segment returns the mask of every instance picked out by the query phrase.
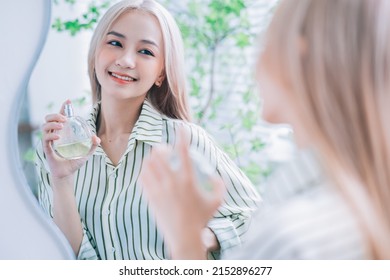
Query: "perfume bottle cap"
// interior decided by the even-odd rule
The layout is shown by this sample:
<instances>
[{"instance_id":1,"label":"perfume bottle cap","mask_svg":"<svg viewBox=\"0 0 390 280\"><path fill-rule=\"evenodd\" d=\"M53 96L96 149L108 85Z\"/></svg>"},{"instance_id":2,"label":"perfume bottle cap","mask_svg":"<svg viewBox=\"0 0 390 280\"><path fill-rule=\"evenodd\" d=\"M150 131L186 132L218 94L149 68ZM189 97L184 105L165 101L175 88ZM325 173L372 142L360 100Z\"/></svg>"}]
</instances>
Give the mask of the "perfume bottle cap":
<instances>
[{"instance_id":1,"label":"perfume bottle cap","mask_svg":"<svg viewBox=\"0 0 390 280\"><path fill-rule=\"evenodd\" d=\"M74 113L73 114L73 109L72 105L67 103L66 105L65 103L64 110L64 114L68 117L73 117Z\"/></svg>"}]
</instances>

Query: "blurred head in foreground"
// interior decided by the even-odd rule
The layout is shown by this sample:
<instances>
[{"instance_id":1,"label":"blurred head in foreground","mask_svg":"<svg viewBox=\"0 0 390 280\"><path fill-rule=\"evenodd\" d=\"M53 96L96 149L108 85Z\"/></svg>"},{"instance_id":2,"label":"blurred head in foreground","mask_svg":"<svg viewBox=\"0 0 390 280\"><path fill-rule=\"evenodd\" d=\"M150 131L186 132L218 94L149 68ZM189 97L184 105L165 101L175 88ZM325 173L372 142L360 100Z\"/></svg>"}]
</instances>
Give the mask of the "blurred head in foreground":
<instances>
[{"instance_id":1,"label":"blurred head in foreground","mask_svg":"<svg viewBox=\"0 0 390 280\"><path fill-rule=\"evenodd\" d=\"M390 258L390 121L390 112L388 108L390 95L390 0L284 0L279 6L266 34L263 49L258 61L256 77L261 87L262 98L264 102L263 117L266 121L274 123L288 123L293 126L298 144L303 147L312 148L319 156L338 190L359 218L360 224L373 258Z\"/></svg>"}]
</instances>

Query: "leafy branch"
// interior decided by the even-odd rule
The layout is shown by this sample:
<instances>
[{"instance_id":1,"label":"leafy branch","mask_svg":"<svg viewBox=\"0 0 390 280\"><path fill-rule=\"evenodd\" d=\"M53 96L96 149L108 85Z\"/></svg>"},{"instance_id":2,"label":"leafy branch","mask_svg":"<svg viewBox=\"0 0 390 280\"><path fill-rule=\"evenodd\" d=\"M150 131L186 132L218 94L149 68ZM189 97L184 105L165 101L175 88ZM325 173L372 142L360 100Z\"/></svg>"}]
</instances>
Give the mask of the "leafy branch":
<instances>
[{"instance_id":1,"label":"leafy branch","mask_svg":"<svg viewBox=\"0 0 390 280\"><path fill-rule=\"evenodd\" d=\"M72 20L63 20L62 18L58 17L55 19L52 25L52 28L59 32L69 32L73 37L78 33L83 30L92 30L95 26L101 15L103 11L107 9L110 5L110 1L106 0L99 4L97 4L94 2L89 4L87 11L83 13L80 17ZM63 0L66 4L74 5L76 2L76 0ZM55 0L54 3L59 5L59 0Z\"/></svg>"}]
</instances>

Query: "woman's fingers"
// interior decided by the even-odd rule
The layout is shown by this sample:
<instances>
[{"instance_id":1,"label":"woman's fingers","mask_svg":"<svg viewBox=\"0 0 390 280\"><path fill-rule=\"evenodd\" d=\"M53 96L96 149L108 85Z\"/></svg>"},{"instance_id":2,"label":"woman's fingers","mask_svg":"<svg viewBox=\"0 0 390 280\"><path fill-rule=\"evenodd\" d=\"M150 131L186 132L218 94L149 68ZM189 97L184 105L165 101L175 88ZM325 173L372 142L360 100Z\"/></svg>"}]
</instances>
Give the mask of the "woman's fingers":
<instances>
[{"instance_id":1,"label":"woman's fingers","mask_svg":"<svg viewBox=\"0 0 390 280\"><path fill-rule=\"evenodd\" d=\"M43 134L42 139L42 141L43 149L46 155L52 155L54 154L51 145L52 142L59 139L61 137L55 132L62 129L63 127L63 123L66 122L66 117L60 113L56 113L58 114L49 114L45 116L45 120L46 122L42 125L41 129ZM64 104L66 103L64 103L61 108L61 112L63 112Z\"/></svg>"},{"instance_id":2,"label":"woman's fingers","mask_svg":"<svg viewBox=\"0 0 390 280\"><path fill-rule=\"evenodd\" d=\"M92 143L94 146L98 146L101 142L101 140L98 136L94 135L92 137Z\"/></svg>"},{"instance_id":3,"label":"woman's fingers","mask_svg":"<svg viewBox=\"0 0 390 280\"><path fill-rule=\"evenodd\" d=\"M55 132L63 128L63 124L59 122L55 121L50 121L42 125L42 133L43 131L42 139L44 151L47 153L51 153L51 145L52 141L57 140L61 137ZM53 119L58 119L58 117L53 116L55 115L51 115L46 118L50 120Z\"/></svg>"},{"instance_id":4,"label":"woman's fingers","mask_svg":"<svg viewBox=\"0 0 390 280\"><path fill-rule=\"evenodd\" d=\"M54 131L64 128L62 123L54 122L48 122L43 125L42 126L42 133L43 131L42 140L43 146L45 153L51 153L51 145L52 141L57 140L61 137Z\"/></svg>"},{"instance_id":5,"label":"woman's fingers","mask_svg":"<svg viewBox=\"0 0 390 280\"><path fill-rule=\"evenodd\" d=\"M159 145L153 149L150 159L150 170L153 170L153 176L155 176L157 180L159 180L161 185L164 189L168 188L172 188L172 178L177 171L173 169L172 162L171 163L172 156L172 152L167 146L163 145Z\"/></svg>"},{"instance_id":6,"label":"woman's fingers","mask_svg":"<svg viewBox=\"0 0 390 280\"><path fill-rule=\"evenodd\" d=\"M66 121L66 117L64 115L58 114L48 114L50 115L46 115L45 118L46 123L53 122L60 122L62 123Z\"/></svg>"},{"instance_id":7,"label":"woman's fingers","mask_svg":"<svg viewBox=\"0 0 390 280\"><path fill-rule=\"evenodd\" d=\"M88 157L94 153L97 147L101 142L101 139L95 135L93 135L91 139L92 143L92 146L87 156Z\"/></svg>"},{"instance_id":8,"label":"woman's fingers","mask_svg":"<svg viewBox=\"0 0 390 280\"><path fill-rule=\"evenodd\" d=\"M183 172L180 173L185 177L187 184L187 185L192 184L195 182L195 178L193 164L190 156L189 149L189 142L186 135L184 130L182 128L179 132L179 136L177 150L180 161L182 165Z\"/></svg>"},{"instance_id":9,"label":"woman's fingers","mask_svg":"<svg viewBox=\"0 0 390 280\"><path fill-rule=\"evenodd\" d=\"M42 129L43 133L50 133L55 130L61 130L63 128L63 124L62 123L54 122L50 122L46 123L42 125Z\"/></svg>"},{"instance_id":10,"label":"woman's fingers","mask_svg":"<svg viewBox=\"0 0 390 280\"><path fill-rule=\"evenodd\" d=\"M56 140L57 140L61 137L59 135L53 132L48 132L50 133L44 133L42 137L43 141L44 142L48 142Z\"/></svg>"},{"instance_id":11,"label":"woman's fingers","mask_svg":"<svg viewBox=\"0 0 390 280\"><path fill-rule=\"evenodd\" d=\"M157 186L160 185L156 175L155 174L155 170L152 166L152 162L151 158L149 158L144 161L143 166L143 170L140 176L139 180L149 201L151 200L152 204L155 203L155 197L158 197L158 195L162 188L158 188ZM152 209L153 207L154 205L152 205Z\"/></svg>"},{"instance_id":12,"label":"woman's fingers","mask_svg":"<svg viewBox=\"0 0 390 280\"><path fill-rule=\"evenodd\" d=\"M211 183L213 187L211 195L208 196L211 200L209 204L210 208L211 215L213 215L223 201L224 196L226 192L226 187L223 181L220 177L216 176L212 176L210 179L210 183Z\"/></svg>"},{"instance_id":13,"label":"woman's fingers","mask_svg":"<svg viewBox=\"0 0 390 280\"><path fill-rule=\"evenodd\" d=\"M65 122L66 120L66 115L65 117L64 112L65 104L71 104L71 102L69 99L65 101L61 106L59 113L55 114L50 114L46 115L45 120L47 122L57 121L58 122Z\"/></svg>"}]
</instances>

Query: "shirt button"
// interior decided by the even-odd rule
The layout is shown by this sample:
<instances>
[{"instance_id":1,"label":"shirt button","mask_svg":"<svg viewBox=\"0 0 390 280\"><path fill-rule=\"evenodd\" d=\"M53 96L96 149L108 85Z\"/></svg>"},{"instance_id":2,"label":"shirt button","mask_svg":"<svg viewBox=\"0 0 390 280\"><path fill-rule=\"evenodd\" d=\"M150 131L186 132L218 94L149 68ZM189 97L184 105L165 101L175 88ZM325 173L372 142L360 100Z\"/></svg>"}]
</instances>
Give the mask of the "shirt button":
<instances>
[{"instance_id":1,"label":"shirt button","mask_svg":"<svg viewBox=\"0 0 390 280\"><path fill-rule=\"evenodd\" d=\"M104 214L109 215L110 214L110 210L106 210L105 209Z\"/></svg>"},{"instance_id":2,"label":"shirt button","mask_svg":"<svg viewBox=\"0 0 390 280\"><path fill-rule=\"evenodd\" d=\"M111 250L113 254L116 250L115 247L112 247Z\"/></svg>"}]
</instances>

